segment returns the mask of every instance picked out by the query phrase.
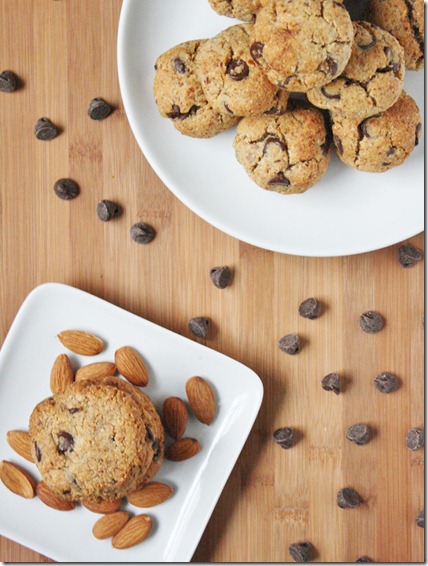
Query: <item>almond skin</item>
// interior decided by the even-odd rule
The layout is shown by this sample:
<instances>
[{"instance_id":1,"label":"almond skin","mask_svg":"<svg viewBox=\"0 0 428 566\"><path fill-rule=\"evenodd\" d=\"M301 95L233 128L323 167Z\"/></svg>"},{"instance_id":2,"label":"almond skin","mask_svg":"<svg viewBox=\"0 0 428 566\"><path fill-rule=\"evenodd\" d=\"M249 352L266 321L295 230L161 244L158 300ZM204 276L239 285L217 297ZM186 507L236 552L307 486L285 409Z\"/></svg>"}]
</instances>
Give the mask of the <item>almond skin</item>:
<instances>
[{"instance_id":1,"label":"almond skin","mask_svg":"<svg viewBox=\"0 0 428 566\"><path fill-rule=\"evenodd\" d=\"M108 514L117 512L120 508L122 504L122 498L114 501L104 501L92 503L93 502L82 501L83 506L90 511L95 513L104 514Z\"/></svg>"},{"instance_id":2,"label":"almond skin","mask_svg":"<svg viewBox=\"0 0 428 566\"><path fill-rule=\"evenodd\" d=\"M59 333L58 338L65 347L75 353L88 356L96 355L103 351L104 347L103 341L95 335L78 330L68 330Z\"/></svg>"},{"instance_id":3,"label":"almond skin","mask_svg":"<svg viewBox=\"0 0 428 566\"><path fill-rule=\"evenodd\" d=\"M34 462L31 452L31 443L29 435L26 431L13 430L7 432L7 441L11 448L18 454L30 462Z\"/></svg>"},{"instance_id":4,"label":"almond skin","mask_svg":"<svg viewBox=\"0 0 428 566\"><path fill-rule=\"evenodd\" d=\"M0 479L9 490L22 497L30 499L35 496L36 481L27 472L17 465L7 461L2 461L0 464Z\"/></svg>"},{"instance_id":5,"label":"almond skin","mask_svg":"<svg viewBox=\"0 0 428 566\"><path fill-rule=\"evenodd\" d=\"M76 373L75 380L80 381L88 379L96 379L102 377L115 376L117 369L115 364L111 362L97 362L95 363L89 364L78 369Z\"/></svg>"},{"instance_id":6,"label":"almond skin","mask_svg":"<svg viewBox=\"0 0 428 566\"><path fill-rule=\"evenodd\" d=\"M129 514L125 511L121 511L106 515L105 515L96 521L93 527L92 532L94 536L98 539L104 539L112 537L115 535L125 526L129 519Z\"/></svg>"},{"instance_id":7,"label":"almond skin","mask_svg":"<svg viewBox=\"0 0 428 566\"><path fill-rule=\"evenodd\" d=\"M112 539L112 546L117 549L125 549L133 546L143 541L150 533L152 526L151 518L145 514L135 516L128 521L125 525Z\"/></svg>"},{"instance_id":8,"label":"almond skin","mask_svg":"<svg viewBox=\"0 0 428 566\"><path fill-rule=\"evenodd\" d=\"M165 456L168 460L177 462L186 460L192 457L200 451L201 447L197 439L187 437L180 440L176 442L168 448L165 452Z\"/></svg>"},{"instance_id":9,"label":"almond skin","mask_svg":"<svg viewBox=\"0 0 428 566\"><path fill-rule=\"evenodd\" d=\"M115 360L116 366L120 374L130 382L135 385L145 387L148 383L148 373L145 365L141 357L134 349L129 346L125 346L118 349L115 354Z\"/></svg>"},{"instance_id":10,"label":"almond skin","mask_svg":"<svg viewBox=\"0 0 428 566\"><path fill-rule=\"evenodd\" d=\"M45 482L42 481L37 484L36 489L36 493L42 502L48 506L60 511L69 511L75 509L75 503L72 501L67 501L63 499L54 493L50 489Z\"/></svg>"},{"instance_id":11,"label":"almond skin","mask_svg":"<svg viewBox=\"0 0 428 566\"><path fill-rule=\"evenodd\" d=\"M188 414L186 405L179 397L170 397L164 400L162 414L164 427L171 437L175 440L179 440L184 436L188 421Z\"/></svg>"},{"instance_id":12,"label":"almond skin","mask_svg":"<svg viewBox=\"0 0 428 566\"><path fill-rule=\"evenodd\" d=\"M52 367L50 375L50 387L51 391L55 394L64 392L67 386L74 382L74 375L71 364L70 360L66 354L60 354L56 359Z\"/></svg>"},{"instance_id":13,"label":"almond skin","mask_svg":"<svg viewBox=\"0 0 428 566\"><path fill-rule=\"evenodd\" d=\"M128 501L134 506L146 508L155 506L160 504L167 500L172 495L173 491L171 487L160 482L150 482L141 488L128 495Z\"/></svg>"},{"instance_id":14,"label":"almond skin","mask_svg":"<svg viewBox=\"0 0 428 566\"><path fill-rule=\"evenodd\" d=\"M186 384L186 393L192 410L197 419L204 424L210 425L213 420L215 415L216 405L214 395L210 386L207 381L200 377L196 376L189 379Z\"/></svg>"}]
</instances>

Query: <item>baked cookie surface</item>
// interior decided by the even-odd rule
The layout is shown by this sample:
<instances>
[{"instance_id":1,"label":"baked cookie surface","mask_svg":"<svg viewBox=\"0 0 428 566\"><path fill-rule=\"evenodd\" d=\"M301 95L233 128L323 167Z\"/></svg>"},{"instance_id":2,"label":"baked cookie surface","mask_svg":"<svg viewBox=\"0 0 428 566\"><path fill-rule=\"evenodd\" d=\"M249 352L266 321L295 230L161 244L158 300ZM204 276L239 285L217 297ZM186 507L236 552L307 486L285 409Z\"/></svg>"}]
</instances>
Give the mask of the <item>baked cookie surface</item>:
<instances>
[{"instance_id":1,"label":"baked cookie surface","mask_svg":"<svg viewBox=\"0 0 428 566\"><path fill-rule=\"evenodd\" d=\"M218 14L248 22L253 22L258 11L259 11L263 4L262 0L208 0L211 6Z\"/></svg>"},{"instance_id":2,"label":"baked cookie surface","mask_svg":"<svg viewBox=\"0 0 428 566\"><path fill-rule=\"evenodd\" d=\"M353 23L355 33L351 57L347 65L341 75L328 84L308 91L307 96L311 103L320 108L331 110L345 115L351 118L362 119L386 110L394 104L402 92L404 77L405 67L403 50L398 41L389 33L372 24L362 21Z\"/></svg>"},{"instance_id":3,"label":"baked cookie surface","mask_svg":"<svg viewBox=\"0 0 428 566\"><path fill-rule=\"evenodd\" d=\"M332 113L332 126L333 138L337 154L344 163L361 171L376 172L382 172L399 165L408 157L418 143L422 132L422 127L419 109L415 101L403 91L397 102L390 108L383 113L360 121Z\"/></svg>"}]
</instances>

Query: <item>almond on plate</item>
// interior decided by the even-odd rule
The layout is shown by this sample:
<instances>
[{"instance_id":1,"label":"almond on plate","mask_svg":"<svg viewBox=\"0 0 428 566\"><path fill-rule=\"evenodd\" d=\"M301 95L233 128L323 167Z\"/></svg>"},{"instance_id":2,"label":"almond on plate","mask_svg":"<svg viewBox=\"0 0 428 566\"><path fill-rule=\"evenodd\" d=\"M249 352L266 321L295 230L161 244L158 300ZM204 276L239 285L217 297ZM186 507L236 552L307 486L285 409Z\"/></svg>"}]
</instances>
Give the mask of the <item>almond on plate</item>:
<instances>
[{"instance_id":1,"label":"almond on plate","mask_svg":"<svg viewBox=\"0 0 428 566\"><path fill-rule=\"evenodd\" d=\"M66 354L60 354L56 358L51 370L50 377L50 387L51 391L55 394L64 392L67 386L74 382L74 375L71 364L70 360Z\"/></svg>"},{"instance_id":2,"label":"almond on plate","mask_svg":"<svg viewBox=\"0 0 428 566\"><path fill-rule=\"evenodd\" d=\"M125 549L133 546L143 541L150 533L152 526L151 518L145 514L135 516L128 521L125 525L117 534L113 536L112 542L112 546L117 549Z\"/></svg>"},{"instance_id":3,"label":"almond on plate","mask_svg":"<svg viewBox=\"0 0 428 566\"><path fill-rule=\"evenodd\" d=\"M5 460L0 463L0 479L9 490L22 497L30 499L35 496L36 481L31 476L31 475L19 466Z\"/></svg>"},{"instance_id":4,"label":"almond on plate","mask_svg":"<svg viewBox=\"0 0 428 566\"><path fill-rule=\"evenodd\" d=\"M93 527L92 532L94 536L98 539L104 539L112 537L115 535L125 526L129 519L129 514L125 511L121 511L106 515L105 515L96 521Z\"/></svg>"},{"instance_id":5,"label":"almond on plate","mask_svg":"<svg viewBox=\"0 0 428 566\"><path fill-rule=\"evenodd\" d=\"M76 373L75 380L80 381L88 379L96 379L102 377L114 376L117 370L116 365L111 362L97 362L95 363L89 364L78 369Z\"/></svg>"},{"instance_id":6,"label":"almond on plate","mask_svg":"<svg viewBox=\"0 0 428 566\"><path fill-rule=\"evenodd\" d=\"M41 501L48 506L60 511L69 511L75 509L75 503L72 501L67 501L63 499L57 495L53 492L51 490L45 482L42 481L37 484L36 488L36 492Z\"/></svg>"},{"instance_id":7,"label":"almond on plate","mask_svg":"<svg viewBox=\"0 0 428 566\"><path fill-rule=\"evenodd\" d=\"M31 444L29 435L27 431L13 430L7 432L7 441L11 448L18 454L30 462L34 462L31 452Z\"/></svg>"},{"instance_id":8,"label":"almond on plate","mask_svg":"<svg viewBox=\"0 0 428 566\"><path fill-rule=\"evenodd\" d=\"M147 508L148 507L152 507L161 504L169 498L173 492L171 487L163 483L153 481L128 495L128 501L134 506Z\"/></svg>"},{"instance_id":9,"label":"almond on plate","mask_svg":"<svg viewBox=\"0 0 428 566\"><path fill-rule=\"evenodd\" d=\"M83 506L92 512L102 514L108 514L117 512L120 508L122 503L122 498L114 501L110 501L92 502L82 501Z\"/></svg>"},{"instance_id":10,"label":"almond on plate","mask_svg":"<svg viewBox=\"0 0 428 566\"><path fill-rule=\"evenodd\" d=\"M197 439L186 437L176 442L168 448L166 449L165 454L166 459L177 462L186 460L192 457L199 452L201 448L200 444Z\"/></svg>"},{"instance_id":11,"label":"almond on plate","mask_svg":"<svg viewBox=\"0 0 428 566\"><path fill-rule=\"evenodd\" d=\"M146 386L148 383L148 373L144 362L139 354L130 346L123 346L116 351L115 356L115 363L120 374L133 384L137 386Z\"/></svg>"},{"instance_id":12,"label":"almond on plate","mask_svg":"<svg viewBox=\"0 0 428 566\"><path fill-rule=\"evenodd\" d=\"M201 377L196 376L189 379L186 384L186 391L190 406L194 414L199 421L209 426L214 419L216 406L214 395L208 382Z\"/></svg>"},{"instance_id":13,"label":"almond on plate","mask_svg":"<svg viewBox=\"0 0 428 566\"><path fill-rule=\"evenodd\" d=\"M178 397L168 397L163 404L162 416L165 429L174 440L180 440L183 436L187 426L188 420L188 414L186 404Z\"/></svg>"},{"instance_id":14,"label":"almond on plate","mask_svg":"<svg viewBox=\"0 0 428 566\"><path fill-rule=\"evenodd\" d=\"M99 354L104 348L104 343L101 339L94 335L80 330L67 330L59 333L58 338L65 347L75 353L82 355L90 356Z\"/></svg>"}]
</instances>

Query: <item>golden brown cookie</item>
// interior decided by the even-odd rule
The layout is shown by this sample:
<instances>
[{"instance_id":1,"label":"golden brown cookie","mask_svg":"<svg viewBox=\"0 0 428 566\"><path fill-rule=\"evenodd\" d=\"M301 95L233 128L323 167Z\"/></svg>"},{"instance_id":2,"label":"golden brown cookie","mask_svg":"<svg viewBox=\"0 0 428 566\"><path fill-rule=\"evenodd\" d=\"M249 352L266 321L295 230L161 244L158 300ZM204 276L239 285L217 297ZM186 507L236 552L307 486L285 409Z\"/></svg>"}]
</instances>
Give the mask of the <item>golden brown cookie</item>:
<instances>
[{"instance_id":1,"label":"golden brown cookie","mask_svg":"<svg viewBox=\"0 0 428 566\"><path fill-rule=\"evenodd\" d=\"M208 0L211 6L218 14L248 22L253 22L258 11L259 11L263 4L262 0Z\"/></svg>"}]
</instances>

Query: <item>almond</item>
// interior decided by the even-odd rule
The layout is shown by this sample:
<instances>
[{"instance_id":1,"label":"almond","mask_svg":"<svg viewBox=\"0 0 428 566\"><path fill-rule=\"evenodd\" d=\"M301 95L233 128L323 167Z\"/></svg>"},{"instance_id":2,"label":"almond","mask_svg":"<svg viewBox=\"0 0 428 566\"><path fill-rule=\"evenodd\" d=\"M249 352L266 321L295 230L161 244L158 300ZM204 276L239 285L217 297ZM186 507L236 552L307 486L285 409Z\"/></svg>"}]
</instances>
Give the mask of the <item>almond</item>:
<instances>
[{"instance_id":1,"label":"almond","mask_svg":"<svg viewBox=\"0 0 428 566\"><path fill-rule=\"evenodd\" d=\"M104 349L104 344L102 340L96 336L92 334L77 330L69 330L58 333L58 338L65 347L75 353L88 356L97 355Z\"/></svg>"},{"instance_id":2,"label":"almond","mask_svg":"<svg viewBox=\"0 0 428 566\"><path fill-rule=\"evenodd\" d=\"M186 405L179 397L170 397L164 400L162 413L163 419L163 423L165 428L171 437L175 440L180 440L183 436L187 426L188 420L188 414Z\"/></svg>"},{"instance_id":3,"label":"almond","mask_svg":"<svg viewBox=\"0 0 428 566\"><path fill-rule=\"evenodd\" d=\"M115 354L115 363L120 374L133 384L137 386L146 386L148 383L148 373L145 365L140 355L132 348L128 346L125 346L118 349Z\"/></svg>"},{"instance_id":4,"label":"almond","mask_svg":"<svg viewBox=\"0 0 428 566\"><path fill-rule=\"evenodd\" d=\"M78 369L75 377L76 381L80 381L88 379L96 379L102 377L114 376L117 370L115 364L111 362L97 362L95 363L89 364Z\"/></svg>"},{"instance_id":5,"label":"almond","mask_svg":"<svg viewBox=\"0 0 428 566\"><path fill-rule=\"evenodd\" d=\"M25 498L33 498L35 495L36 481L23 469L17 465L7 461L2 461L0 464L0 479L9 490L16 494Z\"/></svg>"},{"instance_id":6,"label":"almond","mask_svg":"<svg viewBox=\"0 0 428 566\"><path fill-rule=\"evenodd\" d=\"M203 378L196 376L189 379L186 384L186 391L190 406L194 414L199 421L209 426L214 419L216 406L214 395L210 386Z\"/></svg>"},{"instance_id":7,"label":"almond","mask_svg":"<svg viewBox=\"0 0 428 566\"><path fill-rule=\"evenodd\" d=\"M60 354L56 359L52 367L50 377L50 387L51 391L55 394L64 392L67 386L74 382L74 375L71 364L70 360L66 354Z\"/></svg>"},{"instance_id":8,"label":"almond","mask_svg":"<svg viewBox=\"0 0 428 566\"><path fill-rule=\"evenodd\" d=\"M73 501L69 501L65 500L57 495L53 492L51 490L45 482L42 481L37 484L36 488L36 492L41 501L48 506L60 511L67 511L75 509L75 504Z\"/></svg>"},{"instance_id":9,"label":"almond","mask_svg":"<svg viewBox=\"0 0 428 566\"><path fill-rule=\"evenodd\" d=\"M169 498L173 492L172 488L165 484L158 482L150 482L141 488L128 495L128 501L134 506L147 508L161 504Z\"/></svg>"},{"instance_id":10,"label":"almond","mask_svg":"<svg viewBox=\"0 0 428 566\"><path fill-rule=\"evenodd\" d=\"M29 435L26 431L13 430L7 432L7 441L11 448L18 454L30 462L34 462L31 452L31 443Z\"/></svg>"},{"instance_id":11,"label":"almond","mask_svg":"<svg viewBox=\"0 0 428 566\"><path fill-rule=\"evenodd\" d=\"M97 513L104 514L108 514L117 512L120 508L122 503L122 498L114 501L104 501L92 503L93 502L82 501L83 506L92 512Z\"/></svg>"},{"instance_id":12,"label":"almond","mask_svg":"<svg viewBox=\"0 0 428 566\"><path fill-rule=\"evenodd\" d=\"M168 460L177 462L186 460L192 457L200 451L201 447L197 439L191 438L184 438L171 445L165 452L165 456Z\"/></svg>"},{"instance_id":13,"label":"almond","mask_svg":"<svg viewBox=\"0 0 428 566\"><path fill-rule=\"evenodd\" d=\"M112 539L112 546L117 549L125 549L133 546L143 541L147 537L151 530L152 526L151 518L145 514L135 516L128 521L125 525Z\"/></svg>"},{"instance_id":14,"label":"almond","mask_svg":"<svg viewBox=\"0 0 428 566\"><path fill-rule=\"evenodd\" d=\"M98 539L104 539L112 537L115 535L125 526L129 519L129 513L125 511L121 511L106 515L105 515L96 521L93 527L92 532L94 536Z\"/></svg>"}]
</instances>

